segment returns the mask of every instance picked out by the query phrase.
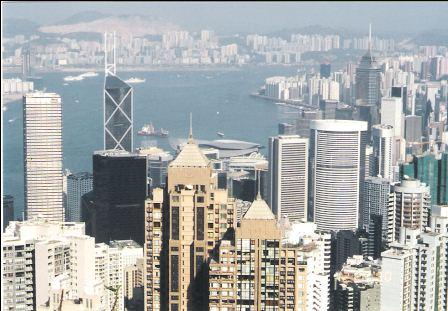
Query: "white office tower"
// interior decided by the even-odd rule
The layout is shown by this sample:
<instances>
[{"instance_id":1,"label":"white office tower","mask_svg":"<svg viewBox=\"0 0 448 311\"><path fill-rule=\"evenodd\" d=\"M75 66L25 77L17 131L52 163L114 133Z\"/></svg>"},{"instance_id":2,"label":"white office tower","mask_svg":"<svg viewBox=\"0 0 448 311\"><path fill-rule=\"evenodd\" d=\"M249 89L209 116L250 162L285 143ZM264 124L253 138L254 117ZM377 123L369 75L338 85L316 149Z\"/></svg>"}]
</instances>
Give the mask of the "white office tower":
<instances>
[{"instance_id":1,"label":"white office tower","mask_svg":"<svg viewBox=\"0 0 448 311\"><path fill-rule=\"evenodd\" d=\"M404 123L404 119L402 99L398 97L385 97L381 99L381 124L388 125L392 125L394 132L394 142L393 163L405 160L405 149L404 130L405 128Z\"/></svg>"},{"instance_id":2,"label":"white office tower","mask_svg":"<svg viewBox=\"0 0 448 311\"><path fill-rule=\"evenodd\" d=\"M394 237L388 237L390 217L389 216L390 211L395 211L393 206L395 203L394 198L394 194L391 190L391 185L389 180L379 177L369 177L365 179L363 194L363 226L368 232L371 220L370 215L378 215L382 216L382 225L383 239L392 242Z\"/></svg>"},{"instance_id":3,"label":"white office tower","mask_svg":"<svg viewBox=\"0 0 448 311\"><path fill-rule=\"evenodd\" d=\"M367 122L344 120L311 120L310 125L310 193L310 205L313 209L314 220L319 230L353 230L358 228L362 223L360 212L363 185L365 176L365 152L367 137Z\"/></svg>"},{"instance_id":4,"label":"white office tower","mask_svg":"<svg viewBox=\"0 0 448 311\"><path fill-rule=\"evenodd\" d=\"M270 182L269 201L274 214L276 214L279 220L286 216L291 221L307 220L308 188L308 139L295 135L281 135L269 138L269 166Z\"/></svg>"},{"instance_id":5,"label":"white office tower","mask_svg":"<svg viewBox=\"0 0 448 311\"><path fill-rule=\"evenodd\" d=\"M381 124L390 125L394 128L394 137L404 137L404 124L403 126L404 119L403 110L403 106L401 98L397 97L383 97L381 100Z\"/></svg>"},{"instance_id":6,"label":"white office tower","mask_svg":"<svg viewBox=\"0 0 448 311\"><path fill-rule=\"evenodd\" d=\"M390 249L382 253L381 304L381 310L389 310L393 305L393 310L408 310L412 311L423 310L446 310L447 276L447 269L446 262L447 252L446 239L441 234L433 232L423 232L418 229L414 229L400 228L400 238L398 242L392 244Z\"/></svg>"},{"instance_id":7,"label":"white office tower","mask_svg":"<svg viewBox=\"0 0 448 311\"><path fill-rule=\"evenodd\" d=\"M54 93L35 92L26 94L23 99L24 164L24 172L25 182L24 186L25 210L27 219L31 219L38 216L49 220L60 221L64 221L63 190L62 161L62 110L61 99L59 95Z\"/></svg>"},{"instance_id":8,"label":"white office tower","mask_svg":"<svg viewBox=\"0 0 448 311\"><path fill-rule=\"evenodd\" d=\"M390 233L396 240L399 236L399 228L401 227L424 230L424 228L428 226L428 216L431 205L430 187L416 179L403 179L400 184L394 185L393 190L395 198L395 204L393 205L394 211L392 212L394 219L393 225L390 229L389 227Z\"/></svg>"},{"instance_id":9,"label":"white office tower","mask_svg":"<svg viewBox=\"0 0 448 311\"><path fill-rule=\"evenodd\" d=\"M329 310L330 306L330 286L331 242L331 234L317 231L316 225L311 222L306 222L302 223L295 223L285 230L285 234L282 243L285 247L300 246L297 259L301 264L306 265L306 306L302 306L302 310L311 310L316 311L325 310Z\"/></svg>"},{"instance_id":10,"label":"white office tower","mask_svg":"<svg viewBox=\"0 0 448 311\"><path fill-rule=\"evenodd\" d=\"M393 181L393 155L394 131L391 125L382 125L375 125L372 127L373 147L374 167L373 172L374 172L373 176L380 176L388 180Z\"/></svg>"},{"instance_id":11,"label":"white office tower","mask_svg":"<svg viewBox=\"0 0 448 311\"><path fill-rule=\"evenodd\" d=\"M5 310L35 310L39 307L44 306L53 299L52 293L53 289L62 286L55 283L65 284L59 291L60 295L64 289L64 300L80 299L92 306L94 310L107 310L98 305L99 298L103 295L103 284L98 281L95 276L95 242L93 237L86 236L84 232L85 227L84 223L52 222L45 219L34 219L23 222L11 221L2 237L3 258L2 256L3 272L2 296ZM67 282L62 281L68 278Z\"/></svg>"},{"instance_id":12,"label":"white office tower","mask_svg":"<svg viewBox=\"0 0 448 311\"><path fill-rule=\"evenodd\" d=\"M93 187L93 174L86 172L71 174L67 176L67 204L65 213L66 221L72 221L77 222L81 221L81 197L88 192L92 191Z\"/></svg>"}]
</instances>

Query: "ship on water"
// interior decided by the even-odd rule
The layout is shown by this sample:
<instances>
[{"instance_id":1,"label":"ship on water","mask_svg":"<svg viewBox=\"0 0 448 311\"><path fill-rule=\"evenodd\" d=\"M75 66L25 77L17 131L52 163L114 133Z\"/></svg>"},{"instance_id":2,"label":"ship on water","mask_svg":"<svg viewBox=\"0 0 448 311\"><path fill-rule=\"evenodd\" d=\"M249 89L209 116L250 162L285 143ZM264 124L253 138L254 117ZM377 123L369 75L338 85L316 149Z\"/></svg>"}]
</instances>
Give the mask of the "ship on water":
<instances>
[{"instance_id":1,"label":"ship on water","mask_svg":"<svg viewBox=\"0 0 448 311\"><path fill-rule=\"evenodd\" d=\"M142 79L134 77L132 77L124 81L127 83L142 83L146 82L146 79Z\"/></svg>"},{"instance_id":2,"label":"ship on water","mask_svg":"<svg viewBox=\"0 0 448 311\"><path fill-rule=\"evenodd\" d=\"M169 131L165 130L166 129L161 128L158 130L156 130L152 124L152 123L148 124L145 124L142 128L137 134L143 136L151 136L162 137L166 137L169 135Z\"/></svg>"}]
</instances>

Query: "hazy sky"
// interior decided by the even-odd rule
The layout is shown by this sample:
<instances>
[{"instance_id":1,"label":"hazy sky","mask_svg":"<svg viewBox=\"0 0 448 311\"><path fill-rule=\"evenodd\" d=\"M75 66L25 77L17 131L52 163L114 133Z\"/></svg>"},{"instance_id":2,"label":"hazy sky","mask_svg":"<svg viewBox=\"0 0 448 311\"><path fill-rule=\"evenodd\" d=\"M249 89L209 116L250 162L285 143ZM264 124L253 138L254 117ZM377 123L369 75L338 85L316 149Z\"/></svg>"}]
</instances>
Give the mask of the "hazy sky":
<instances>
[{"instance_id":1,"label":"hazy sky","mask_svg":"<svg viewBox=\"0 0 448 311\"><path fill-rule=\"evenodd\" d=\"M421 30L447 28L448 2L378 2L260 2L256 3L252 2L154 2L149 3L135 2L43 2L37 3L13 2L3 3L3 16L7 18L24 18L43 24L50 24L82 11L91 10L109 14L143 14L164 18L189 30L213 29L220 33L253 32L270 32L285 28L292 28L319 24L319 25L356 30L368 29L367 23L371 21L377 33L391 32L412 33Z\"/></svg>"}]
</instances>

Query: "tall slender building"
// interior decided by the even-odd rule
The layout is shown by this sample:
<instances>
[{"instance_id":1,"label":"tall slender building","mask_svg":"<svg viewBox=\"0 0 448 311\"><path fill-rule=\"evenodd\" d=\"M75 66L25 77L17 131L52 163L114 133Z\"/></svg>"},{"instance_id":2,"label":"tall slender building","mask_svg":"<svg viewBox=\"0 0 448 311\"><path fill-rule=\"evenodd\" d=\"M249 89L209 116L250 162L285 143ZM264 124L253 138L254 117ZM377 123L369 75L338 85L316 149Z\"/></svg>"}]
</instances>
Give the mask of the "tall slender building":
<instances>
[{"instance_id":1,"label":"tall slender building","mask_svg":"<svg viewBox=\"0 0 448 311\"><path fill-rule=\"evenodd\" d=\"M313 120L310 124L310 155L309 159L310 175L309 197L314 216L314 220L319 230L356 230L361 223L360 210L362 196L362 192L365 175L365 153L367 137L367 123L362 121L338 120Z\"/></svg>"},{"instance_id":2,"label":"tall slender building","mask_svg":"<svg viewBox=\"0 0 448 311\"><path fill-rule=\"evenodd\" d=\"M368 50L366 54L362 57L359 65L356 71L356 101L366 105L379 107L381 96L380 90L381 80L381 75L380 77L381 70L377 63L376 58L372 55L372 51L371 28L369 28L369 39Z\"/></svg>"},{"instance_id":3,"label":"tall slender building","mask_svg":"<svg viewBox=\"0 0 448 311\"><path fill-rule=\"evenodd\" d=\"M227 189L218 189L217 173L213 169L210 161L202 152L194 140L190 129L190 136L188 141L174 160L169 164L167 182L163 196L159 188L154 189L152 199L146 202L146 243L145 247L146 261L146 272L161 278L159 283L147 280L145 286L145 310L156 310L159 305L164 310L208 310L208 265L214 250L235 223L234 200L227 197ZM160 261L159 265L153 264Z\"/></svg>"},{"instance_id":4,"label":"tall slender building","mask_svg":"<svg viewBox=\"0 0 448 311\"><path fill-rule=\"evenodd\" d=\"M24 150L25 212L28 219L39 216L49 220L60 221L64 221L63 192L62 159L62 110L61 97L55 93L49 93L36 92L26 94L23 99L23 116Z\"/></svg>"},{"instance_id":5,"label":"tall slender building","mask_svg":"<svg viewBox=\"0 0 448 311\"><path fill-rule=\"evenodd\" d=\"M115 32L112 37L108 34L105 34L105 71L104 94L104 150L125 150L129 152L133 152L133 88L122 80L116 75L115 44Z\"/></svg>"},{"instance_id":6,"label":"tall slender building","mask_svg":"<svg viewBox=\"0 0 448 311\"><path fill-rule=\"evenodd\" d=\"M302 138L297 135L281 135L269 138L269 160L270 190L269 192L271 207L279 220L286 216L290 221L307 220L308 176L308 138Z\"/></svg>"},{"instance_id":7,"label":"tall slender building","mask_svg":"<svg viewBox=\"0 0 448 311\"><path fill-rule=\"evenodd\" d=\"M377 176L380 175L381 177L393 181L393 167L394 163L392 162L393 158L394 134L393 127L390 125L377 124L372 127L373 145L373 155L374 159L373 176Z\"/></svg>"}]
</instances>

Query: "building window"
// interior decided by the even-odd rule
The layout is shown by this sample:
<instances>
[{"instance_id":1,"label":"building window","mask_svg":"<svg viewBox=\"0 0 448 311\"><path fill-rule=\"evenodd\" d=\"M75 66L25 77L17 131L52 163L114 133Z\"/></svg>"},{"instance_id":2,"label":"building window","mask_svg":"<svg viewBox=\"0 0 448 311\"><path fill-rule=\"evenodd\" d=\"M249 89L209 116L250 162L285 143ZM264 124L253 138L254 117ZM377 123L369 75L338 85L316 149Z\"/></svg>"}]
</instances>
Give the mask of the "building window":
<instances>
[{"instance_id":1,"label":"building window","mask_svg":"<svg viewBox=\"0 0 448 311\"><path fill-rule=\"evenodd\" d=\"M179 268L178 255L171 255L171 291L178 291L179 285Z\"/></svg>"},{"instance_id":2,"label":"building window","mask_svg":"<svg viewBox=\"0 0 448 311\"><path fill-rule=\"evenodd\" d=\"M171 230L172 228L171 234L171 238L174 240L178 240L179 238L179 207L174 206L173 208L172 206L172 215Z\"/></svg>"},{"instance_id":3,"label":"building window","mask_svg":"<svg viewBox=\"0 0 448 311\"><path fill-rule=\"evenodd\" d=\"M196 236L197 240L204 240L204 207L197 207L196 214L197 212L196 219Z\"/></svg>"}]
</instances>

